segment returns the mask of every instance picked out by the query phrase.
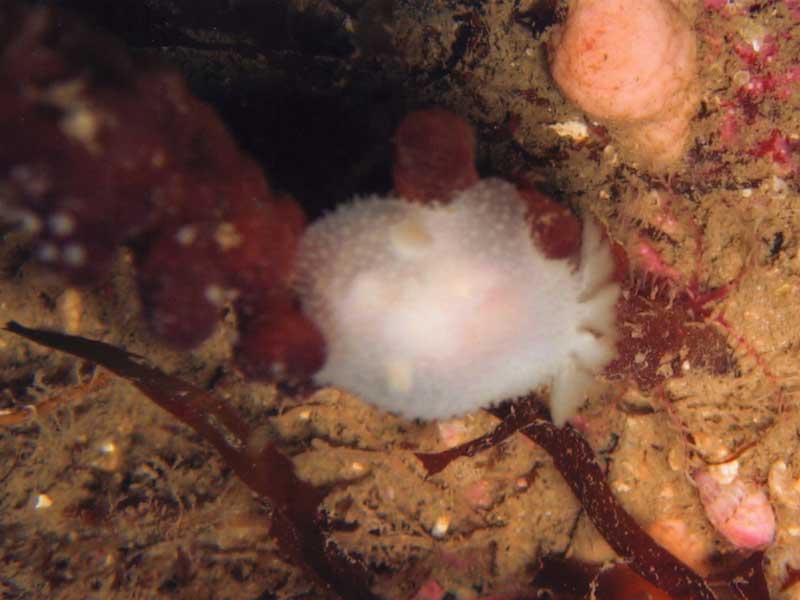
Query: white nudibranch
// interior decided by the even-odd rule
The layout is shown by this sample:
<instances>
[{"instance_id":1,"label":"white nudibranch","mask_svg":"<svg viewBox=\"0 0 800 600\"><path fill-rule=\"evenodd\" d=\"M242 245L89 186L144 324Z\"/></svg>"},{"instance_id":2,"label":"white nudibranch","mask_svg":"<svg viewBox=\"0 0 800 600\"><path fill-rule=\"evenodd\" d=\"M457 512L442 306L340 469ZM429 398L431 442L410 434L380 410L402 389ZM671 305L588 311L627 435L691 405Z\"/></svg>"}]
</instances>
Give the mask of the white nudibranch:
<instances>
[{"instance_id":1,"label":"white nudibranch","mask_svg":"<svg viewBox=\"0 0 800 600\"><path fill-rule=\"evenodd\" d=\"M327 361L314 378L317 383L340 387L383 409L410 418L434 419L456 416L548 386L553 421L560 426L575 413L594 377L614 356L615 306L620 287L612 282L613 258L596 221L584 222L579 264L546 258L531 239L525 205L512 184L489 178L456 195L448 205L422 206L394 198L368 197L343 206L311 226L302 238L293 279L305 312L318 325L327 343Z\"/></svg>"}]
</instances>

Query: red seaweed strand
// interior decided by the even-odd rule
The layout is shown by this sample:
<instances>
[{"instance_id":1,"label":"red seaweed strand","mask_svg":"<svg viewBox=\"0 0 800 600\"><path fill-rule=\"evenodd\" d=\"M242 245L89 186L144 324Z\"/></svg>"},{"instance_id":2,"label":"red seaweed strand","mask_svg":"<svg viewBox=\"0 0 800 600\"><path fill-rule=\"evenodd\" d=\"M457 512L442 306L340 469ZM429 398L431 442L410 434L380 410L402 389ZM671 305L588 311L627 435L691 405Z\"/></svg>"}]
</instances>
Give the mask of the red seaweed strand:
<instances>
[{"instance_id":1,"label":"red seaweed strand","mask_svg":"<svg viewBox=\"0 0 800 600\"><path fill-rule=\"evenodd\" d=\"M770 600L770 595L763 568L763 561L764 553L760 551L752 554L734 568L731 572L725 573L721 580L743 600Z\"/></svg>"},{"instance_id":2,"label":"red seaweed strand","mask_svg":"<svg viewBox=\"0 0 800 600\"><path fill-rule=\"evenodd\" d=\"M525 426L520 431L548 452L552 457L555 466L570 486L592 522L614 551L629 562L632 569L646 580L674 596L702 600L713 600L716 596L703 579L662 547L655 543L616 500L606 480L605 473L595 459L593 450L577 431L568 425L558 428L549 421L540 419Z\"/></svg>"},{"instance_id":3,"label":"red seaweed strand","mask_svg":"<svg viewBox=\"0 0 800 600\"><path fill-rule=\"evenodd\" d=\"M325 588L348 600L371 600L376 597L369 590L367 572L360 563L347 556L334 544L329 543L319 526L318 507L327 492L301 480L296 476L292 461L272 444L265 444L255 456L247 450L251 429L228 405L206 392L146 364L140 356L101 342L54 332L30 329L12 321L5 325L6 330L40 344L98 364L131 383L155 403L194 429L220 453L239 478L255 492L269 499L273 509L270 533L276 540L284 556L303 568Z\"/></svg>"},{"instance_id":4,"label":"red seaweed strand","mask_svg":"<svg viewBox=\"0 0 800 600\"><path fill-rule=\"evenodd\" d=\"M416 457L422 462L429 475L435 475L447 467L450 462L462 456L471 457L478 453L498 445L517 432L533 420L546 418L548 414L544 405L537 401L527 401L518 403L504 403L498 410L503 409L502 414L496 414L502 420L493 431L463 444L438 453L415 453Z\"/></svg>"},{"instance_id":5,"label":"red seaweed strand","mask_svg":"<svg viewBox=\"0 0 800 600\"><path fill-rule=\"evenodd\" d=\"M698 600L714 600L716 596L704 580L654 541L617 502L590 445L569 425L559 429L547 419L546 409L535 397L530 396L515 403L505 403L489 411L502 420L494 431L462 445L437 454L417 454L430 473L440 472L453 460L461 456L471 456L480 451L496 445L517 432L524 434L550 454L555 466L570 486L592 522L611 547L628 562L634 571L649 582L676 597Z\"/></svg>"}]
</instances>

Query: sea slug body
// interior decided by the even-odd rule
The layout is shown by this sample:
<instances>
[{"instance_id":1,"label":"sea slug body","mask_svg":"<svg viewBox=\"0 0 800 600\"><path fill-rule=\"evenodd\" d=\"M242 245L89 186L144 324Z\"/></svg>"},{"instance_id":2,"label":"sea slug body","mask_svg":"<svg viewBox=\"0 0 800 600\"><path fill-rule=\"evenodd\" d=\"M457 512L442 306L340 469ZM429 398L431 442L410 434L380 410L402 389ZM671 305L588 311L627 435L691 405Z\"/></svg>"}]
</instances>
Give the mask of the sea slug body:
<instances>
[{"instance_id":1,"label":"sea slug body","mask_svg":"<svg viewBox=\"0 0 800 600\"><path fill-rule=\"evenodd\" d=\"M524 200L512 184L489 178L455 194L447 205L419 205L400 198L369 197L344 206L310 227L301 240L294 278L306 314L315 321L326 341L326 362L315 377L316 383L336 385L386 410L410 418L435 419L462 414L549 385L552 417L560 425L581 405L587 386L614 355L615 305L620 289L610 281L613 265L612 254L595 221L584 223L578 268L573 261L548 259L531 239Z\"/></svg>"}]
</instances>

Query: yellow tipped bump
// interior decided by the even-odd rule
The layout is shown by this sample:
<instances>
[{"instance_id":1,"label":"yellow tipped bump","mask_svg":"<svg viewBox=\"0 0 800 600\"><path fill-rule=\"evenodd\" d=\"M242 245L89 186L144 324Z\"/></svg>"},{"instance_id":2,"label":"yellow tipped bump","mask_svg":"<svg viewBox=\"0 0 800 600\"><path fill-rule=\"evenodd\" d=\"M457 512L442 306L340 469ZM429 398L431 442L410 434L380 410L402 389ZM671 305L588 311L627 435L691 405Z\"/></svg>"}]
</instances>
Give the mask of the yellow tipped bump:
<instances>
[{"instance_id":1,"label":"yellow tipped bump","mask_svg":"<svg viewBox=\"0 0 800 600\"><path fill-rule=\"evenodd\" d=\"M417 258L429 250L433 244L433 239L430 234L421 218L416 215L413 215L392 226L389 230L390 241L392 250L398 258L409 259Z\"/></svg>"}]
</instances>

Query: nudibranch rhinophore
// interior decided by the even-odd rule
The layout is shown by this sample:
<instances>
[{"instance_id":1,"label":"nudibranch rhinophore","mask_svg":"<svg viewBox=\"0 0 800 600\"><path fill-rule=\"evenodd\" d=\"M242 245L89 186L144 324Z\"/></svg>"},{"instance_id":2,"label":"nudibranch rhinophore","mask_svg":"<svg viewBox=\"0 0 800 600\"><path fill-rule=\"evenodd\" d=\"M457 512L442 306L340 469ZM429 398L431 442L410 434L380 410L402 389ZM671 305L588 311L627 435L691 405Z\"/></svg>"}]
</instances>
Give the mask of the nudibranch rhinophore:
<instances>
[{"instance_id":1,"label":"nudibranch rhinophore","mask_svg":"<svg viewBox=\"0 0 800 600\"><path fill-rule=\"evenodd\" d=\"M614 356L615 304L621 290L612 280L614 265L610 247L594 220L584 222L579 260L548 258L532 239L526 202L512 183L487 178L453 194L447 203L418 204L399 197L367 197L341 207L309 228L301 240L293 278L306 314L315 322L326 340L326 360L314 381L338 386L386 410L410 418L435 419L461 415L548 385L553 421L560 426L575 413L594 377Z\"/></svg>"}]
</instances>

